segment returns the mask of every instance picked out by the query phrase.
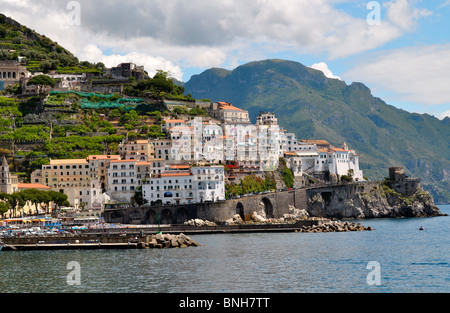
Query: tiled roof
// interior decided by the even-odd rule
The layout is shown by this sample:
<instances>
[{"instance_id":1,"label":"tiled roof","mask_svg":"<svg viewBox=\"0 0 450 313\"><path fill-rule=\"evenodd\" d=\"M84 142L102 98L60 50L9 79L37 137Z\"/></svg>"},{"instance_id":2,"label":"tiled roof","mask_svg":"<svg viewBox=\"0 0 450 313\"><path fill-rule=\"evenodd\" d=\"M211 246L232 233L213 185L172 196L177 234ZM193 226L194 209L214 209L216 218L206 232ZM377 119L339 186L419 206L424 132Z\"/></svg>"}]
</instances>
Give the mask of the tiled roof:
<instances>
[{"instance_id":1,"label":"tiled roof","mask_svg":"<svg viewBox=\"0 0 450 313\"><path fill-rule=\"evenodd\" d=\"M192 176L191 173L168 173L166 174L161 174L161 177L171 177L186 176Z\"/></svg>"},{"instance_id":2,"label":"tiled roof","mask_svg":"<svg viewBox=\"0 0 450 313\"><path fill-rule=\"evenodd\" d=\"M51 188L42 184L30 183L19 183L18 186L19 189L51 189Z\"/></svg>"},{"instance_id":3,"label":"tiled roof","mask_svg":"<svg viewBox=\"0 0 450 313\"><path fill-rule=\"evenodd\" d=\"M88 158L88 160L117 160L121 157L118 155L90 155Z\"/></svg>"}]
</instances>

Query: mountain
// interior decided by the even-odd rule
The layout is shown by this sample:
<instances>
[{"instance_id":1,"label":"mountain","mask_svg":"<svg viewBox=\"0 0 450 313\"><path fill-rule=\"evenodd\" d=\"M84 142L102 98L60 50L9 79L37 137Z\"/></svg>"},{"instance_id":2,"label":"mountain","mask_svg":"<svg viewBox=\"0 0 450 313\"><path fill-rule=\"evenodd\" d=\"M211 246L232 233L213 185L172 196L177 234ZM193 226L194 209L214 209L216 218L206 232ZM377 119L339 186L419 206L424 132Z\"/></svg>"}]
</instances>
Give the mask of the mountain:
<instances>
[{"instance_id":1,"label":"mountain","mask_svg":"<svg viewBox=\"0 0 450 313\"><path fill-rule=\"evenodd\" d=\"M450 118L440 120L430 115L411 113L397 108L372 95L370 89L362 83L356 82L349 84L340 80L327 78L322 72L305 66L297 62L282 60L263 60L242 65L231 71L225 69L213 68L193 77L184 85L186 92L191 94L194 98L229 102L249 111L253 123L260 111L268 111L276 113L280 125L290 132L295 132L299 139L324 139L337 146L341 145L345 142L360 154L360 165L369 179L381 179L387 175L387 168L391 166L403 166L410 176L422 179L425 189L431 192L437 203L450 203Z\"/></svg>"},{"instance_id":2,"label":"mountain","mask_svg":"<svg viewBox=\"0 0 450 313\"><path fill-rule=\"evenodd\" d=\"M102 64L93 65L88 62L80 62L72 53L61 46L59 44L27 27L22 25L13 19L0 13L0 60L16 60L21 56L21 63L25 64L29 72L42 72L46 73L52 70L57 70L61 73L71 73L90 72L95 73L100 72L97 67Z\"/></svg>"}]
</instances>

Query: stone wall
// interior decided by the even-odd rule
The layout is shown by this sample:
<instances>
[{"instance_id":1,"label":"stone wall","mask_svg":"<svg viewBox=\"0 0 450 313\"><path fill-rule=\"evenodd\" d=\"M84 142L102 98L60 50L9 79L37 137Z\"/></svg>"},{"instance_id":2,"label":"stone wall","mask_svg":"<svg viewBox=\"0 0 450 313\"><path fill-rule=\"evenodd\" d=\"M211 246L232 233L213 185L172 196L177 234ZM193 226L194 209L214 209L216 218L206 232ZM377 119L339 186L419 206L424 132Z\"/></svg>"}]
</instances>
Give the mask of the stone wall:
<instances>
[{"instance_id":1,"label":"stone wall","mask_svg":"<svg viewBox=\"0 0 450 313\"><path fill-rule=\"evenodd\" d=\"M310 217L331 218L342 219L346 218L353 219L410 216L440 216L440 211L435 205L430 195L421 189L415 194L408 198L386 194L380 182L366 182L361 183L295 189L281 192L267 193L223 201L215 202L207 202L199 204L177 205L158 207L148 207L119 210L105 210L105 220L108 222L128 224L157 224L159 219L160 224L181 224L192 219L198 219L220 223L228 221L238 214L244 221L251 221L255 215L261 216L266 219L279 219L292 213L292 209L306 210Z\"/></svg>"},{"instance_id":2,"label":"stone wall","mask_svg":"<svg viewBox=\"0 0 450 313\"><path fill-rule=\"evenodd\" d=\"M434 205L431 195L419 188L415 194L399 194L386 192L381 183L367 183L365 184L353 184L338 186L331 188L311 189L307 191L308 195L308 199L307 210L310 216L317 217L344 219L382 218L389 217L423 217L438 216L442 215L438 207Z\"/></svg>"}]
</instances>

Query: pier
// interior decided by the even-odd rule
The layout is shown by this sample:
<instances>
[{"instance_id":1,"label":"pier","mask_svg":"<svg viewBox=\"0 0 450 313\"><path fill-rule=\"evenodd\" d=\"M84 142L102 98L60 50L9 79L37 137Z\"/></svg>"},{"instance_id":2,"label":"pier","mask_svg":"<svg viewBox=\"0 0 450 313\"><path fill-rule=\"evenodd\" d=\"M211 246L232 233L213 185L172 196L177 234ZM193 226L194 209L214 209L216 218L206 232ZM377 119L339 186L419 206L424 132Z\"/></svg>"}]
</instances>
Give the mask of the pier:
<instances>
[{"instance_id":1,"label":"pier","mask_svg":"<svg viewBox=\"0 0 450 313\"><path fill-rule=\"evenodd\" d=\"M79 231L77 234L42 236L30 236L3 238L4 247L2 251L47 250L72 250L129 249L164 248L197 246L200 245L186 235L199 234L249 233L274 232L299 232L306 227L312 227L321 225L330 221L326 220L306 220L293 223L265 224L253 224L209 226L171 225L156 227L143 227L100 229L88 229Z\"/></svg>"}]
</instances>

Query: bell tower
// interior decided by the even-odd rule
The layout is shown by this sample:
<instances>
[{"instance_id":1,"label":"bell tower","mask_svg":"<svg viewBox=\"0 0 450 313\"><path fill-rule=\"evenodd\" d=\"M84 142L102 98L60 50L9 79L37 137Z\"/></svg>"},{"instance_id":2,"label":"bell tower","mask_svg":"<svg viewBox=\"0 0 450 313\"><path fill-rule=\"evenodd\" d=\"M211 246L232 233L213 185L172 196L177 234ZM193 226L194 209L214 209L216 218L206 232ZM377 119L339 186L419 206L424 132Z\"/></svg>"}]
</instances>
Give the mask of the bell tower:
<instances>
[{"instance_id":1,"label":"bell tower","mask_svg":"<svg viewBox=\"0 0 450 313\"><path fill-rule=\"evenodd\" d=\"M12 186L11 175L9 170L9 166L7 162L6 158L4 155L0 168L0 193L8 193L8 194L12 193Z\"/></svg>"},{"instance_id":2,"label":"bell tower","mask_svg":"<svg viewBox=\"0 0 450 313\"><path fill-rule=\"evenodd\" d=\"M18 191L18 176L14 175L11 175L9 166L5 156L4 156L1 163L0 168L0 193L5 193L10 194L14 193Z\"/></svg>"}]
</instances>

